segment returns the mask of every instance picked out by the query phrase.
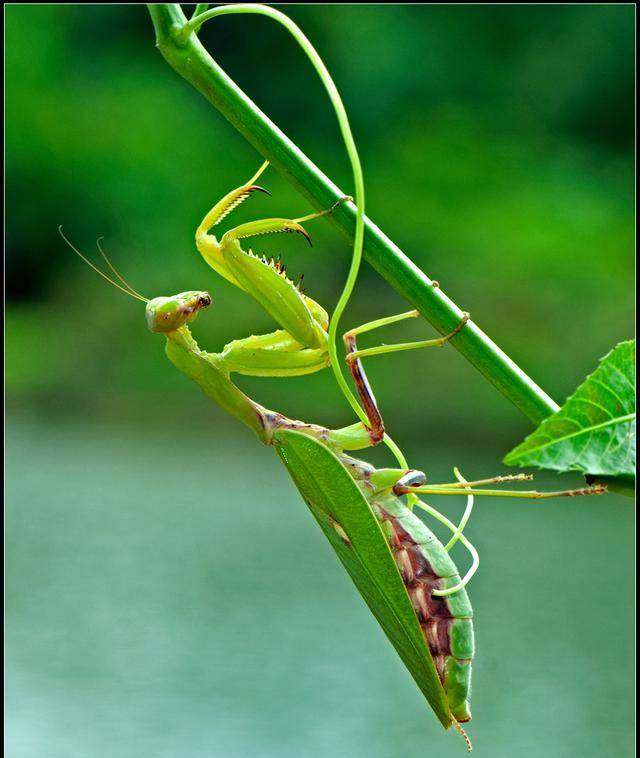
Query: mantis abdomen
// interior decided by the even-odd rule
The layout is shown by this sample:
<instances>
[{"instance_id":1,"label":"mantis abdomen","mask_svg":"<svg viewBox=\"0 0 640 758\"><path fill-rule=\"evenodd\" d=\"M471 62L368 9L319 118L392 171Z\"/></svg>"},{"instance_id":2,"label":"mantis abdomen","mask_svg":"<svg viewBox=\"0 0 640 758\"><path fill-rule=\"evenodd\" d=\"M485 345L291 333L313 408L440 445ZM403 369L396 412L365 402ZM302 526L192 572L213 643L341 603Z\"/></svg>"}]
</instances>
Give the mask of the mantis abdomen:
<instances>
[{"instance_id":1,"label":"mantis abdomen","mask_svg":"<svg viewBox=\"0 0 640 758\"><path fill-rule=\"evenodd\" d=\"M448 704L455 719L461 723L471 719L468 700L471 675L471 662L474 652L474 642L471 605L464 588L446 597L433 596L433 590L445 589L460 583L460 577L454 564L441 543L422 521L393 494L387 493L372 499L372 508L381 525L395 559L435 664L438 675L447 695Z\"/></svg>"}]
</instances>

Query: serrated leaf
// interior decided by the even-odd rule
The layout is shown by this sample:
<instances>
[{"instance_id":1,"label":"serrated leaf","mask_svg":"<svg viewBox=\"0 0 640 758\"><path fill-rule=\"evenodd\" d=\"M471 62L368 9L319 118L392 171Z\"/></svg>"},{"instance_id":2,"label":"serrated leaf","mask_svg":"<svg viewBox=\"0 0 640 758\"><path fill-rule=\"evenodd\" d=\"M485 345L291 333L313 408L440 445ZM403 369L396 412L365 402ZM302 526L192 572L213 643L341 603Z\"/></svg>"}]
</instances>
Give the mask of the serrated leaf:
<instances>
[{"instance_id":1,"label":"serrated leaf","mask_svg":"<svg viewBox=\"0 0 640 758\"><path fill-rule=\"evenodd\" d=\"M589 475L626 478L635 476L635 339L620 343L603 358L598 367L578 388L558 412L543 421L537 429L505 457L504 464L555 470L561 472L577 470Z\"/></svg>"}]
</instances>

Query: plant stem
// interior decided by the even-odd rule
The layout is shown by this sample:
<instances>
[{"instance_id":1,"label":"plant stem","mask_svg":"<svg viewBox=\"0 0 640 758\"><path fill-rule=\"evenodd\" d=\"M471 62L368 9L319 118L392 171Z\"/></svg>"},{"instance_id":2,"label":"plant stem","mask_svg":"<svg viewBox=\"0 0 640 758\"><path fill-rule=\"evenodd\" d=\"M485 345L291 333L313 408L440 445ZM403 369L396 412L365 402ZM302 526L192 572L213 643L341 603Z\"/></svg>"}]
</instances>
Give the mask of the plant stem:
<instances>
[{"instance_id":1,"label":"plant stem","mask_svg":"<svg viewBox=\"0 0 640 758\"><path fill-rule=\"evenodd\" d=\"M192 32L183 40L181 33L187 20L178 4L149 4L149 11L155 27L157 47L170 65L208 99L263 157L267 159L316 209L327 208L346 194L333 184L309 159L248 97L218 65ZM369 219L365 219L364 256L378 273L443 335L452 331L462 318L464 312L452 301ZM558 405L484 333L473 321L469 321L463 330L451 340L451 344L509 399L520 410L536 424L558 410ZM353 204L342 203L328 219L353 243L356 209Z\"/></svg>"}]
</instances>

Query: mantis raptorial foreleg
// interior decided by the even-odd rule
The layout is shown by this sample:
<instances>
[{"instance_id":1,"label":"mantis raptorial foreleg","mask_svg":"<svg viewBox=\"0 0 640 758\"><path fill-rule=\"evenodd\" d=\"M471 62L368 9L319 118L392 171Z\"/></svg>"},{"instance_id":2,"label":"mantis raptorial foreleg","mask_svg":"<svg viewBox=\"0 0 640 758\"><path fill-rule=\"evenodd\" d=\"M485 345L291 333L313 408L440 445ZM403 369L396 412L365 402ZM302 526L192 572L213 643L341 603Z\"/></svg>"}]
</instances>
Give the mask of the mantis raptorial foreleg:
<instances>
[{"instance_id":1,"label":"mantis raptorial foreleg","mask_svg":"<svg viewBox=\"0 0 640 758\"><path fill-rule=\"evenodd\" d=\"M294 376L316 372L330 365L328 338L329 316L320 305L300 290L300 280L297 285L287 277L285 267L279 260L261 258L241 248L242 240L273 233L296 232L310 239L302 223L332 212L338 204L351 199L345 197L326 210L293 219L271 218L247 222L225 232L219 240L210 231L255 191L266 191L255 183L267 166L266 162L246 183L228 193L208 212L196 231L196 246L208 264L225 278L249 294L271 315L281 328L273 333L236 340L225 347L222 353L229 372L258 376ZM360 360L373 355L417 348L443 345L463 327L469 317L466 313L451 334L435 339L357 350L356 335L420 315L416 310L401 314L376 320L350 330L345 336L348 353L347 362L368 420L370 444L377 444L385 438L384 423Z\"/></svg>"},{"instance_id":2,"label":"mantis raptorial foreleg","mask_svg":"<svg viewBox=\"0 0 640 758\"><path fill-rule=\"evenodd\" d=\"M260 258L240 246L241 240L272 233L297 232L310 239L302 223L332 212L338 204L352 198L342 198L329 209L293 219L273 218L248 222L235 227L223 234L219 241L209 230L215 226L256 190L265 191L255 183L267 166L266 162L246 183L228 193L208 212L196 231L196 245L206 262L226 279L248 293L271 315L281 328L273 333L241 339L228 344L222 352L228 371L247 375L268 376L294 376L316 372L330 365L328 342L329 315L320 305L300 290L301 279L296 284L287 277L285 267L279 260ZM382 440L382 421L365 376L358 389L363 400L372 430L370 439L375 445Z\"/></svg>"},{"instance_id":3,"label":"mantis raptorial foreleg","mask_svg":"<svg viewBox=\"0 0 640 758\"><path fill-rule=\"evenodd\" d=\"M236 241L273 233L288 233L295 232L304 236L311 246L311 238L302 225L303 223L329 214L341 203L352 199L346 196L325 210L303 216L295 219L275 218L264 219L245 223L233 228L225 233L221 240L221 246Z\"/></svg>"},{"instance_id":4,"label":"mantis raptorial foreleg","mask_svg":"<svg viewBox=\"0 0 640 758\"><path fill-rule=\"evenodd\" d=\"M328 365L326 350L315 348L305 348L283 329L272 333L236 340L226 345L221 353L228 371L251 376L294 376L314 373Z\"/></svg>"},{"instance_id":5,"label":"mantis raptorial foreleg","mask_svg":"<svg viewBox=\"0 0 640 758\"><path fill-rule=\"evenodd\" d=\"M228 193L220 200L215 204L205 216L196 231L196 240L200 249L201 244L206 251L209 241L208 236L208 232L250 196L253 192L258 191L271 195L269 191L255 184L255 183L268 166L268 161L265 161L257 172L244 184Z\"/></svg>"}]
</instances>

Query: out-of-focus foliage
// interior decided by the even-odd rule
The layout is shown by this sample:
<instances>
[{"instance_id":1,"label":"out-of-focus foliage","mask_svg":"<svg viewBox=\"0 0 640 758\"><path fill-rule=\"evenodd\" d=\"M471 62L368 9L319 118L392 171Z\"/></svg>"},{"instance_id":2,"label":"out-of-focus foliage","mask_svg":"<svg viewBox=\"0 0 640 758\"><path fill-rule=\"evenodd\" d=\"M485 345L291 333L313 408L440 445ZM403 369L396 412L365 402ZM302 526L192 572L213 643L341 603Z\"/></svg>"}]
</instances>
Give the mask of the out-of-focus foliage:
<instances>
[{"instance_id":1,"label":"out-of-focus foliage","mask_svg":"<svg viewBox=\"0 0 640 758\"><path fill-rule=\"evenodd\" d=\"M288 11L320 50L342 91L362 151L371 217L554 397L565 397L612 342L630 336L632 321L633 189L633 7L586 6L289 6ZM13 5L6 12L8 363L7 387L9 404L52 411L126 415L136 422L157 416L159 399L164 399L163 420L203 410L201 398L162 360L160 340L146 333L140 305L108 287L69 251L55 232L59 224L85 252L104 234L106 249L134 286L151 296L192 288L210 288L215 305L197 326L198 337L212 351L230 339L273 328L253 302L217 277L196 255L192 231L212 202L252 173L261 160L217 113L166 65L155 49L150 21L143 6ZM349 192L348 169L333 116L314 74L284 32L260 18L217 19L202 34L216 59L305 151ZM371 360L370 372L391 427L422 438L433 427L453 440L485 438L488 427L507 444L528 430L528 423L452 350ZM346 270L348 249L321 220L311 228L316 243L312 252L291 238L265 241L265 250L282 252L292 273L304 272L309 293L331 308ZM327 373L302 379L246 382L263 402L295 415L327 423L348 422L350 414ZM345 325L404 309L404 305L367 266ZM273 171L264 178L275 197L254 199L238 212L238 218L305 213L305 204ZM422 322L382 335L389 340L431 332Z\"/></svg>"}]
</instances>

